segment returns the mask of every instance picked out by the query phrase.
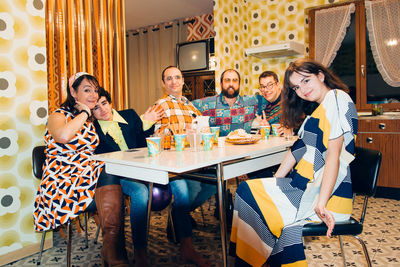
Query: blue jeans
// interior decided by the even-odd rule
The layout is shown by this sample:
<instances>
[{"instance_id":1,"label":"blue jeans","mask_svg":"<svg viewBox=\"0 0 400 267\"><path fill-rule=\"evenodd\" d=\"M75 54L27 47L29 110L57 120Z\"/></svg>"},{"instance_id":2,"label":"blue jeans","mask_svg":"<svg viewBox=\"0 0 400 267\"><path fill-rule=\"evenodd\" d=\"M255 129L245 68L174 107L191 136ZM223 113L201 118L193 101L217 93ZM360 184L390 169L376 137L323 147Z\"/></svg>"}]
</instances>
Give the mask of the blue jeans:
<instances>
[{"instance_id":1,"label":"blue jeans","mask_svg":"<svg viewBox=\"0 0 400 267\"><path fill-rule=\"evenodd\" d=\"M129 179L125 179L121 178L120 181L122 188L123 194L130 196L130 218L132 238L134 247L139 249L147 247L147 211L149 195L149 191L147 185L143 183L134 181Z\"/></svg>"},{"instance_id":2,"label":"blue jeans","mask_svg":"<svg viewBox=\"0 0 400 267\"><path fill-rule=\"evenodd\" d=\"M190 212L190 207L189 192L186 179L177 179L170 182L171 191L174 197L174 202L172 211L174 215L174 219L175 229L177 229L177 234L180 238L185 237L190 237L192 234L192 228L189 214Z\"/></svg>"},{"instance_id":3,"label":"blue jeans","mask_svg":"<svg viewBox=\"0 0 400 267\"><path fill-rule=\"evenodd\" d=\"M208 199L215 194L216 194L217 185L214 183L210 183L202 182L195 180L187 179L186 181L188 186L189 192L190 206L190 210L192 211L203 204Z\"/></svg>"}]
</instances>

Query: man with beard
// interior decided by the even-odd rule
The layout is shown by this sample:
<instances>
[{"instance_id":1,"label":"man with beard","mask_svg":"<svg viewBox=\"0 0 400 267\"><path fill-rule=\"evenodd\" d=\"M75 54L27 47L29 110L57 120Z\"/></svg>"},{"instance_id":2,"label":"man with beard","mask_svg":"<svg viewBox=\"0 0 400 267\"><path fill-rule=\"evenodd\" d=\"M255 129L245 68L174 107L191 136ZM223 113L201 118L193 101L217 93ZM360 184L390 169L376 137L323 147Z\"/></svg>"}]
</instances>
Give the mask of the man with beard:
<instances>
[{"instance_id":1,"label":"man with beard","mask_svg":"<svg viewBox=\"0 0 400 267\"><path fill-rule=\"evenodd\" d=\"M198 108L204 116L210 116L210 126L220 126L220 136L226 136L232 131L238 129L243 129L250 133L252 123L257 111L257 102L254 96L239 96L240 86L240 75L235 69L226 69L221 75L220 81L221 87L221 93L218 95L192 101L192 104Z\"/></svg>"}]
</instances>

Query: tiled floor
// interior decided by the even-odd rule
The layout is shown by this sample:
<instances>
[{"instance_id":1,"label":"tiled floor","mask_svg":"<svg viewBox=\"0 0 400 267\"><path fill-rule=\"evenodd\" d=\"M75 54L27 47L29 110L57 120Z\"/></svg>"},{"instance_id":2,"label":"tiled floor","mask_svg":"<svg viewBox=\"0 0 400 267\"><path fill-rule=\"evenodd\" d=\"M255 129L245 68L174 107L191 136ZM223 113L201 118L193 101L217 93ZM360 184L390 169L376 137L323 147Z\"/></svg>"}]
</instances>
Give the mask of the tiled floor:
<instances>
[{"instance_id":1,"label":"tiled floor","mask_svg":"<svg viewBox=\"0 0 400 267\"><path fill-rule=\"evenodd\" d=\"M360 237L366 241L373 266L383 266L388 267L400 266L400 201L380 198L374 198L369 201L368 213L364 225L364 232ZM167 218L167 211L154 212L152 216L149 240L149 266L193 266L191 265L179 264L179 247L167 240L165 231ZM196 211L193 216L198 223L198 227L194 232L194 238L195 247L215 266L221 266L221 252L218 221L213 217L214 203L209 206L207 202L203 207L205 214L205 226L200 211ZM309 266L343 266L339 245L336 238L329 239L322 237L320 238L309 238L305 239L306 255ZM85 250L83 234L74 236L73 243L72 262L73 266L100 266L101 262L99 253L101 246L101 237L97 245L93 244L96 227L95 222L91 220L89 237L90 239L89 248ZM44 252L42 260L42 266L57 266L64 265L66 261L66 243L57 231L54 240L54 247ZM343 237L347 266L366 266L361 246L356 239L349 237ZM37 253L36 254L5 266L36 266ZM358 197L356 203L355 214L360 211L362 204ZM128 254L132 257L132 249L128 249ZM130 238L127 247L132 245ZM127 217L127 226L129 221Z\"/></svg>"}]
</instances>

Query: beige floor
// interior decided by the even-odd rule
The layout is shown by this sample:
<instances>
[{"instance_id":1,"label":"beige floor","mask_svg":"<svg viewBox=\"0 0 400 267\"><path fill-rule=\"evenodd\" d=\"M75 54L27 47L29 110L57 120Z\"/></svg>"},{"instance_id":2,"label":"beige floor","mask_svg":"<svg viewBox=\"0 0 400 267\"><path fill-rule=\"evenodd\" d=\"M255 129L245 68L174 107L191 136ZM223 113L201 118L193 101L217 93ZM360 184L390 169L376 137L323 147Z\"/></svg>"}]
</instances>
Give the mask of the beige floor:
<instances>
[{"instance_id":1,"label":"beige floor","mask_svg":"<svg viewBox=\"0 0 400 267\"><path fill-rule=\"evenodd\" d=\"M388 267L400 266L400 201L379 198L370 200L368 212L364 226L364 231L361 236L366 242L373 266L381 266ZM167 217L166 210L159 212L153 212L151 222L149 241L149 260L150 266L192 266L191 264L179 264L179 247L167 240L165 232ZM205 216L204 226L200 210L192 214L198 224L198 228L194 230L193 237L196 248L215 266L221 266L221 253L218 221L213 217L214 205L213 200L209 208L208 202L203 205ZM324 237L310 238L305 239L306 255L309 266L342 266L342 260L338 243L336 238L328 239ZM96 226L91 219L90 230L90 242L88 250L84 248L83 235L75 234L73 241L73 247L72 262L74 266L100 266L100 255L101 241L98 245L93 244L93 240ZM55 247L44 252L41 266L56 266L65 265L66 246L64 240L60 237L59 233L55 233ZM366 266L361 246L354 238L343 237L347 262L347 266ZM34 255L5 266L36 266L37 255ZM131 241L129 237L128 242L128 252L132 257ZM359 212L361 204L357 198L355 213ZM127 231L129 231L129 221L127 217Z\"/></svg>"}]
</instances>

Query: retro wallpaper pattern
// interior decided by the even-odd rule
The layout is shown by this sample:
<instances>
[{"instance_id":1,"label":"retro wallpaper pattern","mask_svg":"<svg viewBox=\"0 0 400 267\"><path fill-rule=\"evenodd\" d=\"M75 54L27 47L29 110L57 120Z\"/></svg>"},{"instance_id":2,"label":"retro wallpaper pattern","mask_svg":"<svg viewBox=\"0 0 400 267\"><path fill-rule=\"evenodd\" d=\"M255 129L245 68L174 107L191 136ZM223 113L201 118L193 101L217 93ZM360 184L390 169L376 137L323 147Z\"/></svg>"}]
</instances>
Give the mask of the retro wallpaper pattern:
<instances>
[{"instance_id":1,"label":"retro wallpaper pattern","mask_svg":"<svg viewBox=\"0 0 400 267\"><path fill-rule=\"evenodd\" d=\"M253 94L258 92L258 77L264 70L271 70L276 72L282 81L285 69L291 61L295 61L296 57L283 57L271 59L260 59L250 56L245 56L244 52L245 48L267 45L288 41L297 41L306 45L308 37L305 31L305 8L338 2L343 2L343 0L228 0L214 0L214 26L216 34L215 39L216 71L217 91L220 92L219 78L222 71L228 68L233 68L238 70L241 75L241 94Z\"/></svg>"},{"instance_id":2,"label":"retro wallpaper pattern","mask_svg":"<svg viewBox=\"0 0 400 267\"><path fill-rule=\"evenodd\" d=\"M31 155L33 147L43 142L43 136L48 111L47 94L46 55L44 0L0 0L0 262L4 263L4 258L8 253L39 242L41 235L34 233L32 212L34 196L39 182L32 174Z\"/></svg>"}]
</instances>

